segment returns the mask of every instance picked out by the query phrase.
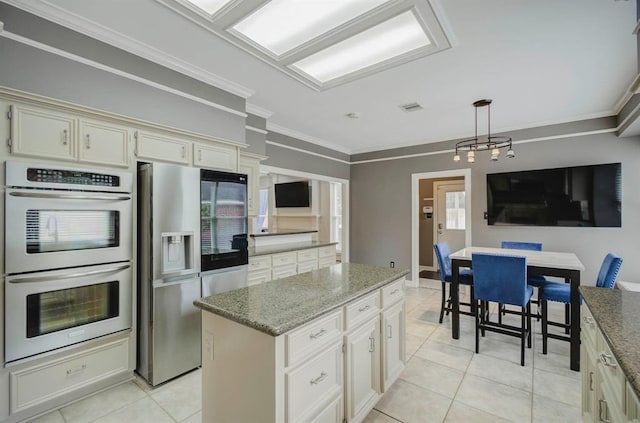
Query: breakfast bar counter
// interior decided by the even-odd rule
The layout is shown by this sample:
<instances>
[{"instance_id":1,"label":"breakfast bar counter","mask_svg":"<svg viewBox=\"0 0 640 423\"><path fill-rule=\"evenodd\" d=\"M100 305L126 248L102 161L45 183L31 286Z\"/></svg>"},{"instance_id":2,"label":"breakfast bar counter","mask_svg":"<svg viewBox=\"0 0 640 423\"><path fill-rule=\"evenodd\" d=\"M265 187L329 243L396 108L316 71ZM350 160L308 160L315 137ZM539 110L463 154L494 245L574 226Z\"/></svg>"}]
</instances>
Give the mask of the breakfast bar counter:
<instances>
[{"instance_id":1,"label":"breakfast bar counter","mask_svg":"<svg viewBox=\"0 0 640 423\"><path fill-rule=\"evenodd\" d=\"M203 298L193 303L202 310L202 422L259 422L263 423L324 422L361 422L399 376L406 364L405 344L406 337L404 289L405 276L410 271L353 263L341 263L296 275Z\"/></svg>"}]
</instances>

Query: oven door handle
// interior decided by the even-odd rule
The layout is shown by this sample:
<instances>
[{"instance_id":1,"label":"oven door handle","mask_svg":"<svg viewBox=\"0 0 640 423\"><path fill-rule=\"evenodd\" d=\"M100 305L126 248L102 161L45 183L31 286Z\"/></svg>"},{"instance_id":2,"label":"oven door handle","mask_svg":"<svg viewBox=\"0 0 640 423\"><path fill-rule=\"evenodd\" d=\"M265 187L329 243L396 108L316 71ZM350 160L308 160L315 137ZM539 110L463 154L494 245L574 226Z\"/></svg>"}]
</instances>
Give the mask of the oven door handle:
<instances>
[{"instance_id":1,"label":"oven door handle","mask_svg":"<svg viewBox=\"0 0 640 423\"><path fill-rule=\"evenodd\" d=\"M19 197L39 198L62 199L85 200L95 200L118 201L122 201L129 200L132 198L129 196L112 196L100 195L92 196L88 195L68 194L57 194L43 193L21 192L10 192L9 195Z\"/></svg>"},{"instance_id":2,"label":"oven door handle","mask_svg":"<svg viewBox=\"0 0 640 423\"><path fill-rule=\"evenodd\" d=\"M121 271L131 267L132 266L128 264L114 268L104 269L78 273L60 275L45 277L35 277L13 279L8 282L12 283L23 283L44 282L82 277L109 273L113 273Z\"/></svg>"}]
</instances>

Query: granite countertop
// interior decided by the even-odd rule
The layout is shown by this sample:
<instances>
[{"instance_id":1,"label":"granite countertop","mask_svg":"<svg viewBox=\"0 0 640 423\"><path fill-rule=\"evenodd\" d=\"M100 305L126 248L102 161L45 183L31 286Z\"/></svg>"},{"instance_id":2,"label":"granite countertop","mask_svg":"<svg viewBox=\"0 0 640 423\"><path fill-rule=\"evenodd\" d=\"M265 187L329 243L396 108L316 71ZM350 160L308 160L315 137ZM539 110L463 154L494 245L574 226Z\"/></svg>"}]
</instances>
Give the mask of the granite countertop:
<instances>
[{"instance_id":1,"label":"granite countertop","mask_svg":"<svg viewBox=\"0 0 640 423\"><path fill-rule=\"evenodd\" d=\"M305 234L308 233L316 233L319 231L317 230L280 230L282 231L272 232L263 232L251 234L248 236L256 238L259 237L263 237L283 235Z\"/></svg>"},{"instance_id":2,"label":"granite countertop","mask_svg":"<svg viewBox=\"0 0 640 423\"><path fill-rule=\"evenodd\" d=\"M611 289L581 286L580 291L584 300L603 334L616 359L637 396L640 396L640 293Z\"/></svg>"},{"instance_id":3,"label":"granite countertop","mask_svg":"<svg viewBox=\"0 0 640 423\"><path fill-rule=\"evenodd\" d=\"M308 242L287 243L255 247L248 247L248 253L249 257L285 252L320 247L337 244L337 242L321 241L306 241Z\"/></svg>"},{"instance_id":4,"label":"granite countertop","mask_svg":"<svg viewBox=\"0 0 640 423\"><path fill-rule=\"evenodd\" d=\"M353 263L341 263L305 273L207 297L194 301L194 305L201 309L224 317L273 336L278 336L339 307L357 298L375 290L409 273L409 270L396 269Z\"/></svg>"}]
</instances>

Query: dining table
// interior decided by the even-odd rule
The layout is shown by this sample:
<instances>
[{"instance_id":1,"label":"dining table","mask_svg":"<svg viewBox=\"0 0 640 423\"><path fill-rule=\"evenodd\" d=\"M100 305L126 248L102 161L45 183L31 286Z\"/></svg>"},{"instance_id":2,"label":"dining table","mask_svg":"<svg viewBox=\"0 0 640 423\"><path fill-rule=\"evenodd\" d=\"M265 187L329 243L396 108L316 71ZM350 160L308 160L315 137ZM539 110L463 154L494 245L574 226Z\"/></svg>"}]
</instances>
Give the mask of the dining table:
<instances>
[{"instance_id":1,"label":"dining table","mask_svg":"<svg viewBox=\"0 0 640 423\"><path fill-rule=\"evenodd\" d=\"M538 275L563 278L565 282L570 284L570 370L580 371L580 297L579 291L581 271L585 269L575 253L544 251L537 251L474 246L470 246L450 254L452 269L451 298L452 316L452 339L459 339L460 334L459 285L459 268L472 268L472 254L480 253L525 256L527 260L527 272L529 276Z\"/></svg>"}]
</instances>

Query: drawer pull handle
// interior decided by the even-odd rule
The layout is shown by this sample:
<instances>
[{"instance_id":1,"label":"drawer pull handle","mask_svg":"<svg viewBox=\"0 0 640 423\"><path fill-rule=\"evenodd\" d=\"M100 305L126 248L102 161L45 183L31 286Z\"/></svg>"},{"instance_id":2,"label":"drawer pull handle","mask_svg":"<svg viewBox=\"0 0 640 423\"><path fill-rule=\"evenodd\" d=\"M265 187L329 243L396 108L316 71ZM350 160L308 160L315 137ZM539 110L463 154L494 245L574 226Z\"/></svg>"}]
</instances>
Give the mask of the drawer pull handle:
<instances>
[{"instance_id":1,"label":"drawer pull handle","mask_svg":"<svg viewBox=\"0 0 640 423\"><path fill-rule=\"evenodd\" d=\"M375 339L374 337L370 337L370 345L369 352L374 352L375 350Z\"/></svg>"},{"instance_id":2,"label":"drawer pull handle","mask_svg":"<svg viewBox=\"0 0 640 423\"><path fill-rule=\"evenodd\" d=\"M606 400L600 399L599 402L598 413L599 421L605 423L610 423L610 420L608 420L608 408Z\"/></svg>"},{"instance_id":3,"label":"drawer pull handle","mask_svg":"<svg viewBox=\"0 0 640 423\"><path fill-rule=\"evenodd\" d=\"M613 360L613 358L611 355L603 353L601 353L600 356L600 361L606 366L613 367L617 367L617 362L616 364Z\"/></svg>"},{"instance_id":4,"label":"drawer pull handle","mask_svg":"<svg viewBox=\"0 0 640 423\"><path fill-rule=\"evenodd\" d=\"M369 305L365 305L367 306L358 309L359 312L363 312L369 309L370 309L371 306Z\"/></svg>"},{"instance_id":5,"label":"drawer pull handle","mask_svg":"<svg viewBox=\"0 0 640 423\"><path fill-rule=\"evenodd\" d=\"M594 391L593 384L593 377L594 373L593 372L589 372L589 389L590 391Z\"/></svg>"},{"instance_id":6,"label":"drawer pull handle","mask_svg":"<svg viewBox=\"0 0 640 423\"><path fill-rule=\"evenodd\" d=\"M184 146L182 146L181 149L181 157L184 158L185 158L185 156L186 150Z\"/></svg>"},{"instance_id":7,"label":"drawer pull handle","mask_svg":"<svg viewBox=\"0 0 640 423\"><path fill-rule=\"evenodd\" d=\"M400 291L399 288L397 288L393 290L390 293L390 295L393 295L399 292Z\"/></svg>"},{"instance_id":8,"label":"drawer pull handle","mask_svg":"<svg viewBox=\"0 0 640 423\"><path fill-rule=\"evenodd\" d=\"M388 326L388 337L390 340L393 336L392 335L392 326L390 323Z\"/></svg>"},{"instance_id":9,"label":"drawer pull handle","mask_svg":"<svg viewBox=\"0 0 640 423\"><path fill-rule=\"evenodd\" d=\"M310 383L312 385L316 385L320 383L327 378L328 374L323 371L317 378L311 380Z\"/></svg>"},{"instance_id":10,"label":"drawer pull handle","mask_svg":"<svg viewBox=\"0 0 640 423\"><path fill-rule=\"evenodd\" d=\"M310 339L315 339L320 337L324 335L327 332L324 328L322 329L316 333L311 333L309 336Z\"/></svg>"},{"instance_id":11,"label":"drawer pull handle","mask_svg":"<svg viewBox=\"0 0 640 423\"><path fill-rule=\"evenodd\" d=\"M67 129L64 129L63 132L63 138L62 143L63 145L67 145L69 140L69 134Z\"/></svg>"},{"instance_id":12,"label":"drawer pull handle","mask_svg":"<svg viewBox=\"0 0 640 423\"><path fill-rule=\"evenodd\" d=\"M91 147L91 143L90 134L87 134L86 137L86 149L90 149Z\"/></svg>"},{"instance_id":13,"label":"drawer pull handle","mask_svg":"<svg viewBox=\"0 0 640 423\"><path fill-rule=\"evenodd\" d=\"M585 323L590 325L594 323L594 321L592 317L588 316L584 316L584 318L583 318Z\"/></svg>"},{"instance_id":14,"label":"drawer pull handle","mask_svg":"<svg viewBox=\"0 0 640 423\"><path fill-rule=\"evenodd\" d=\"M70 369L66 370L66 375L69 376L82 372L86 369L86 364L84 364L74 369Z\"/></svg>"}]
</instances>

